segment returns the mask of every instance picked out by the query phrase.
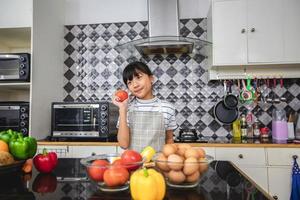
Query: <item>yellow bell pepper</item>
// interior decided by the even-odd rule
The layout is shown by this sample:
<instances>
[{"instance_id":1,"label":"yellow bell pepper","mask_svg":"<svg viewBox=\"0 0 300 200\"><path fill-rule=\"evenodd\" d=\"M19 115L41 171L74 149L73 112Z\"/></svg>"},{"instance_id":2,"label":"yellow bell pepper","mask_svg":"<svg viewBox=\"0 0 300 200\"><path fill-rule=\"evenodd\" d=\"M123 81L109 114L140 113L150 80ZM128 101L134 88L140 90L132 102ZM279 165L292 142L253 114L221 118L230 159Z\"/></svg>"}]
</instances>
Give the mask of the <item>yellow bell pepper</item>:
<instances>
[{"instance_id":1,"label":"yellow bell pepper","mask_svg":"<svg viewBox=\"0 0 300 200\"><path fill-rule=\"evenodd\" d=\"M144 168L136 171L131 175L130 182L130 188L131 196L133 200L161 200L164 198L166 190L166 186L165 181L163 177L160 173L153 169L148 169Z\"/></svg>"}]
</instances>

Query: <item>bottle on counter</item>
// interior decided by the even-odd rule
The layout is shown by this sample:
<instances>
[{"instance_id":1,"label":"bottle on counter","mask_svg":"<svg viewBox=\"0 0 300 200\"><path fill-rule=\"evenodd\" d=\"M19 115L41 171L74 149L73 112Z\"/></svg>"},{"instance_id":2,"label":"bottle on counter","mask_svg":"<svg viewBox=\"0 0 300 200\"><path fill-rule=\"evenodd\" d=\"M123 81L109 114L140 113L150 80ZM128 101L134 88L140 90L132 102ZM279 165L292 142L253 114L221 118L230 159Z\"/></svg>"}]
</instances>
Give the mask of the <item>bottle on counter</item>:
<instances>
[{"instance_id":1,"label":"bottle on counter","mask_svg":"<svg viewBox=\"0 0 300 200\"><path fill-rule=\"evenodd\" d=\"M255 138L259 138L260 136L260 125L258 119L256 119L253 124L253 137Z\"/></svg>"},{"instance_id":2,"label":"bottle on counter","mask_svg":"<svg viewBox=\"0 0 300 200\"><path fill-rule=\"evenodd\" d=\"M253 138L253 117L254 119L252 112L250 111L248 111L246 117L247 127L248 125L247 130L247 138Z\"/></svg>"},{"instance_id":3,"label":"bottle on counter","mask_svg":"<svg viewBox=\"0 0 300 200\"><path fill-rule=\"evenodd\" d=\"M241 136L241 126L240 119L238 119L234 121L232 125L232 130L233 138L239 138L240 140Z\"/></svg>"},{"instance_id":4,"label":"bottle on counter","mask_svg":"<svg viewBox=\"0 0 300 200\"><path fill-rule=\"evenodd\" d=\"M248 125L247 124L246 117L243 113L241 116L241 135L242 139L247 138Z\"/></svg>"}]
</instances>

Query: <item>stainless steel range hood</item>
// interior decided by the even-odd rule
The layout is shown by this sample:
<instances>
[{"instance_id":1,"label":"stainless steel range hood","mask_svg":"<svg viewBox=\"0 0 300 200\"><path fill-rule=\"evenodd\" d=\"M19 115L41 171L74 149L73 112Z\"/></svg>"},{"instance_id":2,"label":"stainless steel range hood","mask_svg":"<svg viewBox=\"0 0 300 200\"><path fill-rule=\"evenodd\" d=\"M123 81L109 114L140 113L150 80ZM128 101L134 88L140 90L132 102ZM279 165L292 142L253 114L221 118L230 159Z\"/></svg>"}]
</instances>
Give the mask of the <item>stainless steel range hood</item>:
<instances>
[{"instance_id":1,"label":"stainless steel range hood","mask_svg":"<svg viewBox=\"0 0 300 200\"><path fill-rule=\"evenodd\" d=\"M135 56L138 54L144 55L159 54L200 54L206 56L208 51L211 46L210 42L198 39L186 37L181 37L179 33L179 17L178 0L148 0L148 12L149 34L149 38L140 39L121 44L119 44L116 48L122 52L124 52L129 56Z\"/></svg>"}]
</instances>

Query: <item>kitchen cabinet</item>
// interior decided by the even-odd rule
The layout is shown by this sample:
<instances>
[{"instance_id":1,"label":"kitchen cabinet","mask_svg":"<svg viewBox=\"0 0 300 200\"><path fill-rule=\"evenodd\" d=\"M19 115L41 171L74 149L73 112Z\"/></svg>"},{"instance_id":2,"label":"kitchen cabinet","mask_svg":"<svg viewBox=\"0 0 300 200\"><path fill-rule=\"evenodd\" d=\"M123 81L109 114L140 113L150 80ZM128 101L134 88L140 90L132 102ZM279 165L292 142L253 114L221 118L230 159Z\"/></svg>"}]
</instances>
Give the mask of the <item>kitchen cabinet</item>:
<instances>
[{"instance_id":1,"label":"kitchen cabinet","mask_svg":"<svg viewBox=\"0 0 300 200\"><path fill-rule=\"evenodd\" d=\"M69 146L67 145L38 145L37 152L38 153L42 153L44 148L46 148L48 152L56 152L57 156L60 158L68 158L72 157L72 152Z\"/></svg>"},{"instance_id":2,"label":"kitchen cabinet","mask_svg":"<svg viewBox=\"0 0 300 200\"><path fill-rule=\"evenodd\" d=\"M212 28L213 42L213 65L238 65L242 64L266 62L267 63L283 61L283 20L281 12L282 6L282 0L253 0L249 1L245 0L229 0L225 1L214 1L213 4Z\"/></svg>"},{"instance_id":3,"label":"kitchen cabinet","mask_svg":"<svg viewBox=\"0 0 300 200\"><path fill-rule=\"evenodd\" d=\"M274 76L286 78L295 78L300 77L299 67L300 65L300 40L298 36L300 29L300 15L297 9L300 7L300 2L297 0L283 1L285 0L213 0L208 19L212 22L208 24L208 38L212 40L213 46L212 55L209 62L212 66L209 75L211 79L245 78L245 74L253 76L264 77Z\"/></svg>"},{"instance_id":4,"label":"kitchen cabinet","mask_svg":"<svg viewBox=\"0 0 300 200\"><path fill-rule=\"evenodd\" d=\"M72 157L76 158L80 158L87 157L92 155L105 154L113 154L117 152L117 147L115 146L73 146L69 147L72 149Z\"/></svg>"},{"instance_id":5,"label":"kitchen cabinet","mask_svg":"<svg viewBox=\"0 0 300 200\"><path fill-rule=\"evenodd\" d=\"M216 155L215 159L218 160L228 160L232 162L236 165L244 172L261 187L266 191L268 191L268 180L266 163L265 149L263 148L216 148L215 153L216 151Z\"/></svg>"},{"instance_id":6,"label":"kitchen cabinet","mask_svg":"<svg viewBox=\"0 0 300 200\"><path fill-rule=\"evenodd\" d=\"M63 101L63 70L64 56L62 52L64 48L64 21L65 1L55 0L45 0L41 1L37 0L3 0L0 11L0 26L0 52L26 52L31 54L31 78L30 82L22 83L0 83L0 101L26 101L30 102L29 125L29 134L41 140L50 134L51 110L51 101Z\"/></svg>"},{"instance_id":7,"label":"kitchen cabinet","mask_svg":"<svg viewBox=\"0 0 300 200\"><path fill-rule=\"evenodd\" d=\"M296 148L269 148L267 149L268 161L269 193L273 196L277 196L279 200L282 200L289 199L291 190L291 179L293 160L293 156L298 156L299 159L300 155L300 149ZM299 164L299 160L298 158L298 162Z\"/></svg>"}]
</instances>

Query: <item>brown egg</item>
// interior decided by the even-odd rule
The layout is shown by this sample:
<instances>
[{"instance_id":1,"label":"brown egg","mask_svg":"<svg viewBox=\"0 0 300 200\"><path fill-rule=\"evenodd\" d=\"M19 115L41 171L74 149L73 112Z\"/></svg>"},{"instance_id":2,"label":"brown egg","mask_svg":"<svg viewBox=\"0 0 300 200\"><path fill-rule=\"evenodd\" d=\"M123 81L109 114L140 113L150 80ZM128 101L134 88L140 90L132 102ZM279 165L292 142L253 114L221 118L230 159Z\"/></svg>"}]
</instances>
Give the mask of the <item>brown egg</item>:
<instances>
[{"instance_id":1,"label":"brown egg","mask_svg":"<svg viewBox=\"0 0 300 200\"><path fill-rule=\"evenodd\" d=\"M193 157L197 159L200 157L198 150L193 148L190 148L186 150L184 155L185 157L186 158Z\"/></svg>"},{"instance_id":2,"label":"brown egg","mask_svg":"<svg viewBox=\"0 0 300 200\"><path fill-rule=\"evenodd\" d=\"M199 168L199 164L197 159L193 157L191 157L187 158L184 162L184 164L183 173L186 175L190 175L196 172L196 170L197 172Z\"/></svg>"},{"instance_id":3,"label":"brown egg","mask_svg":"<svg viewBox=\"0 0 300 200\"><path fill-rule=\"evenodd\" d=\"M162 151L165 156L168 157L170 155L175 153L177 149L176 148L173 144L165 144L163 147Z\"/></svg>"},{"instance_id":4,"label":"brown egg","mask_svg":"<svg viewBox=\"0 0 300 200\"><path fill-rule=\"evenodd\" d=\"M180 147L182 148L178 148L176 154L180 155L180 156L184 157L184 156L186 149L187 148Z\"/></svg>"},{"instance_id":5,"label":"brown egg","mask_svg":"<svg viewBox=\"0 0 300 200\"><path fill-rule=\"evenodd\" d=\"M183 158L176 154L173 154L169 155L167 159L168 161L168 167L173 170L181 170L183 167L183 160L184 162Z\"/></svg>"},{"instance_id":6,"label":"brown egg","mask_svg":"<svg viewBox=\"0 0 300 200\"><path fill-rule=\"evenodd\" d=\"M185 181L185 177L186 178L182 171L177 171L171 170L168 175L168 177L170 181L171 182L177 184L179 184Z\"/></svg>"},{"instance_id":7,"label":"brown egg","mask_svg":"<svg viewBox=\"0 0 300 200\"><path fill-rule=\"evenodd\" d=\"M199 172L201 173L205 173L203 172L207 171L209 166L206 159L204 158L200 158L199 161L200 162L199 167Z\"/></svg>"},{"instance_id":8,"label":"brown egg","mask_svg":"<svg viewBox=\"0 0 300 200\"><path fill-rule=\"evenodd\" d=\"M200 147L201 148L197 148L199 155L200 158L205 158L206 157L206 153L204 149Z\"/></svg>"},{"instance_id":9,"label":"brown egg","mask_svg":"<svg viewBox=\"0 0 300 200\"><path fill-rule=\"evenodd\" d=\"M165 157L163 153L159 153L156 160L156 165L159 169L163 171L167 171L167 173L170 169L168 166L167 162L167 158L166 155Z\"/></svg>"},{"instance_id":10,"label":"brown egg","mask_svg":"<svg viewBox=\"0 0 300 200\"><path fill-rule=\"evenodd\" d=\"M199 179L200 175L200 173L201 172L197 171L192 174L186 177L186 181L191 183L195 182Z\"/></svg>"}]
</instances>

